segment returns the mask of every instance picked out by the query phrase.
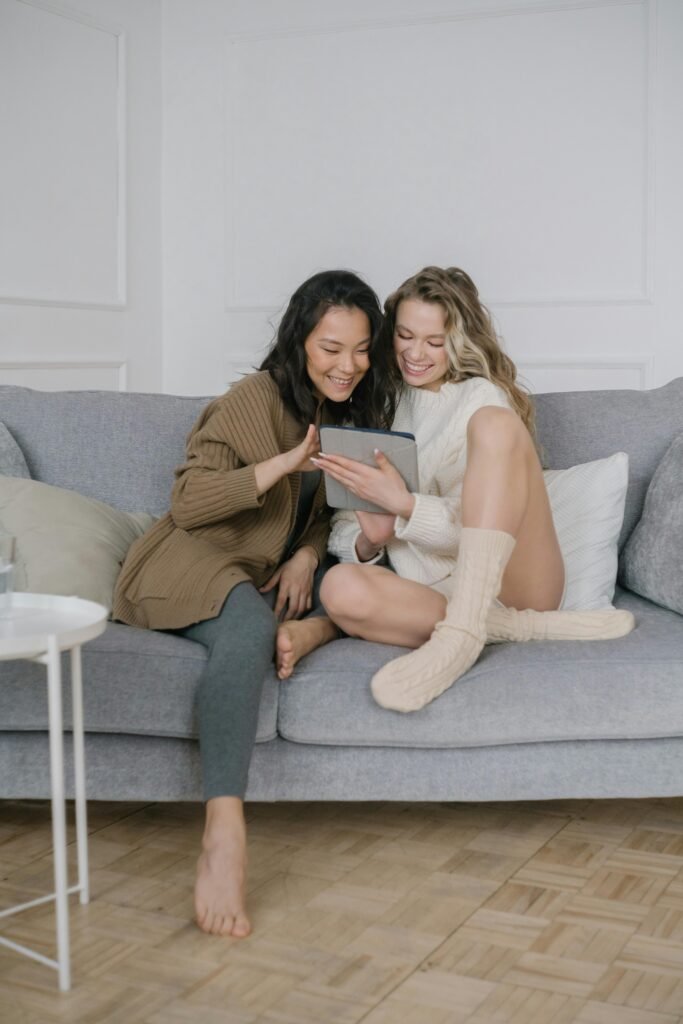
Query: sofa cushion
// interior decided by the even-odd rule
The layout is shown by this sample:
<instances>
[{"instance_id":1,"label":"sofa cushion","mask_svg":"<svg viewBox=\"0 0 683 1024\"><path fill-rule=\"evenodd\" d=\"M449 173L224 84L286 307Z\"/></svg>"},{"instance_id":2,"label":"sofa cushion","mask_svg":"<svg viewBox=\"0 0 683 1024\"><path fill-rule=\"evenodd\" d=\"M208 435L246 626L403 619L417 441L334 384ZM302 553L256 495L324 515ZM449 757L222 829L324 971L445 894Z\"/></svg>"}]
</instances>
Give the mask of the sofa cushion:
<instances>
[{"instance_id":1,"label":"sofa cushion","mask_svg":"<svg viewBox=\"0 0 683 1024\"><path fill-rule=\"evenodd\" d=\"M12 386L0 386L0 417L8 426L25 455L32 478L78 492L129 512L146 511L158 517L168 510L175 469L184 459L186 436L209 398L99 391L45 392Z\"/></svg>"},{"instance_id":2,"label":"sofa cushion","mask_svg":"<svg viewBox=\"0 0 683 1024\"><path fill-rule=\"evenodd\" d=\"M146 513L130 514L69 490L30 480L0 477L0 529L16 536L15 590L39 593L73 595L111 607L113 590L122 563L131 544L153 524L154 519Z\"/></svg>"},{"instance_id":3,"label":"sofa cushion","mask_svg":"<svg viewBox=\"0 0 683 1024\"><path fill-rule=\"evenodd\" d=\"M611 457L575 466L565 470L545 470L544 476L556 531L566 570L566 583L563 609L583 610L610 607L614 594L618 564L618 540L623 520L625 499L628 483L628 455L618 451Z\"/></svg>"},{"instance_id":4,"label":"sofa cushion","mask_svg":"<svg viewBox=\"0 0 683 1024\"><path fill-rule=\"evenodd\" d=\"M595 642L534 642L488 646L472 669L444 694L419 712L407 714L385 710L374 703L369 689L373 672L406 649L349 639L338 640L303 659L290 680L282 684L277 727L283 738L300 743L340 745L455 748L555 741L683 736L683 618L622 590L614 603L631 610L637 618L636 630L621 640Z\"/></svg>"},{"instance_id":5,"label":"sofa cushion","mask_svg":"<svg viewBox=\"0 0 683 1024\"><path fill-rule=\"evenodd\" d=\"M22 452L5 424L0 421L0 475L23 478L30 478L30 472Z\"/></svg>"},{"instance_id":6,"label":"sofa cushion","mask_svg":"<svg viewBox=\"0 0 683 1024\"><path fill-rule=\"evenodd\" d=\"M89 732L184 738L195 738L197 733L194 704L198 680L206 660L205 649L202 645L170 633L143 630L110 622L104 634L84 645L82 650L85 730ZM0 690L0 731L31 731L48 729L48 717L44 667L22 661L3 662ZM258 721L257 742L264 742L276 736L276 716L278 684L274 671L264 687ZM70 729L71 716L70 686L64 686L65 721ZM63 659L63 667L66 674L68 662L66 654Z\"/></svg>"},{"instance_id":7,"label":"sofa cushion","mask_svg":"<svg viewBox=\"0 0 683 1024\"><path fill-rule=\"evenodd\" d=\"M608 456L617 451L625 451L629 457L629 479L623 524L620 536L620 548L630 534L641 514L648 485L658 463L674 437L683 431L683 378L677 378L663 387L645 391L619 390L554 393L535 396L538 436L543 452L544 465L557 470Z\"/></svg>"},{"instance_id":8,"label":"sofa cushion","mask_svg":"<svg viewBox=\"0 0 683 1024\"><path fill-rule=\"evenodd\" d=\"M187 434L209 398L106 392L42 392L8 385L0 386L0 415L22 449L33 478L75 490L130 512L143 510L159 516L168 510L174 470L183 460ZM630 533L641 513L645 492L655 468L674 436L683 431L683 377L651 391L602 391L543 394L535 397L539 441L545 454L544 464L557 470L603 458L623 449L630 457L630 476L620 546Z\"/></svg>"},{"instance_id":9,"label":"sofa cushion","mask_svg":"<svg viewBox=\"0 0 683 1024\"><path fill-rule=\"evenodd\" d=\"M673 441L656 470L646 495L643 513L622 554L622 578L625 586L648 599L683 615L683 433Z\"/></svg>"}]
</instances>

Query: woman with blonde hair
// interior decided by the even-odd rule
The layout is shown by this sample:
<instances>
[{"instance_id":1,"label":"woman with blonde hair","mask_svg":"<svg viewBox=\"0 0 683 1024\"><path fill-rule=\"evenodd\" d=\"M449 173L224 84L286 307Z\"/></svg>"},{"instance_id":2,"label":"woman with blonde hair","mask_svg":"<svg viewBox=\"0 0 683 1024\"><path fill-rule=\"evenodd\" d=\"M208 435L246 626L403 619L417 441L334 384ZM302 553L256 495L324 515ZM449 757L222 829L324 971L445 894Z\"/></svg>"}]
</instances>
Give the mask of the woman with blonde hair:
<instances>
[{"instance_id":1,"label":"woman with blonde hair","mask_svg":"<svg viewBox=\"0 0 683 1024\"><path fill-rule=\"evenodd\" d=\"M328 547L343 563L327 571L320 594L329 618L282 625L277 641L279 675L288 678L300 657L343 632L348 635L418 649L385 665L372 679L372 692L379 705L399 711L416 711L440 695L473 665L486 642L549 638L602 639L624 635L633 628L633 617L625 611L561 612L566 574L535 443L533 405L516 380L516 367L501 348L488 313L471 278L461 269L427 267L403 283L386 301L383 331L393 346L402 381L393 429L413 433L418 445L420 493L411 493L387 458L378 451L376 468L338 456L321 454L315 463L357 495L386 509L386 513L342 512L336 514Z\"/></svg>"}]
</instances>

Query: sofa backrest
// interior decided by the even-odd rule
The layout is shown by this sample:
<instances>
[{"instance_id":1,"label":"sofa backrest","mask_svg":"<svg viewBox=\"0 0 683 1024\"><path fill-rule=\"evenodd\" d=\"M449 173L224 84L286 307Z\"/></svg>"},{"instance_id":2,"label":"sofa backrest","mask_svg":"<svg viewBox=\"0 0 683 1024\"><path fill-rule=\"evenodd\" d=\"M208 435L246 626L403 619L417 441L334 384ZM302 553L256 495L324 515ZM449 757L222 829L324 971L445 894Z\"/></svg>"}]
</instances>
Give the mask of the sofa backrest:
<instances>
[{"instance_id":1,"label":"sofa backrest","mask_svg":"<svg viewBox=\"0 0 683 1024\"><path fill-rule=\"evenodd\" d=\"M167 510L174 469L183 459L186 436L209 398L99 391L44 392L4 385L0 390L0 417L20 445L34 479L72 489L128 511L148 511L157 516ZM683 432L683 377L651 391L598 391L543 394L536 396L538 434L547 468L562 468L604 457L622 449L630 455L630 479L621 541L625 540L641 514L645 492L657 464L673 437Z\"/></svg>"},{"instance_id":2,"label":"sofa backrest","mask_svg":"<svg viewBox=\"0 0 683 1024\"><path fill-rule=\"evenodd\" d=\"M199 413L208 402L208 398L101 391L45 392L5 385L0 390L0 421L4 422L22 450L33 479L74 490L129 512L146 511L159 516L168 509L174 469L183 461L186 438Z\"/></svg>"},{"instance_id":3,"label":"sofa backrest","mask_svg":"<svg viewBox=\"0 0 683 1024\"><path fill-rule=\"evenodd\" d=\"M640 518L647 488L658 463L673 438L683 432L683 376L659 388L645 391L627 390L611 390L544 394L536 396L538 436L543 450L544 466L559 469L608 456L617 451L626 451L629 456L629 481L624 520L620 540L621 547Z\"/></svg>"}]
</instances>

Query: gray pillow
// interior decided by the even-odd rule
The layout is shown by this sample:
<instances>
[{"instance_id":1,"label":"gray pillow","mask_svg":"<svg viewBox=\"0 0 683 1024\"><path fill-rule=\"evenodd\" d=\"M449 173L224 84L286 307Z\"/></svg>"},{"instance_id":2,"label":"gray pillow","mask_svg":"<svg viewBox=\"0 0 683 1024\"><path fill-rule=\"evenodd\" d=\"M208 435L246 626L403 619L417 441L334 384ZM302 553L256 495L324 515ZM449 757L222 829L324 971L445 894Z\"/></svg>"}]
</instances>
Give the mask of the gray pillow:
<instances>
[{"instance_id":1,"label":"gray pillow","mask_svg":"<svg viewBox=\"0 0 683 1024\"><path fill-rule=\"evenodd\" d=\"M652 478L646 496L642 515L622 553L621 581L629 589L664 607L683 614L683 434L676 437L662 458Z\"/></svg>"},{"instance_id":2,"label":"gray pillow","mask_svg":"<svg viewBox=\"0 0 683 1024\"><path fill-rule=\"evenodd\" d=\"M131 544L154 523L154 517L145 513L127 513L72 491L35 481L0 476L0 530L16 537L15 590L39 593L73 595L98 602L111 609L113 589L122 563Z\"/></svg>"},{"instance_id":3,"label":"gray pillow","mask_svg":"<svg viewBox=\"0 0 683 1024\"><path fill-rule=\"evenodd\" d=\"M0 422L0 475L30 479L30 472L22 452L12 435L7 428L4 423Z\"/></svg>"}]
</instances>

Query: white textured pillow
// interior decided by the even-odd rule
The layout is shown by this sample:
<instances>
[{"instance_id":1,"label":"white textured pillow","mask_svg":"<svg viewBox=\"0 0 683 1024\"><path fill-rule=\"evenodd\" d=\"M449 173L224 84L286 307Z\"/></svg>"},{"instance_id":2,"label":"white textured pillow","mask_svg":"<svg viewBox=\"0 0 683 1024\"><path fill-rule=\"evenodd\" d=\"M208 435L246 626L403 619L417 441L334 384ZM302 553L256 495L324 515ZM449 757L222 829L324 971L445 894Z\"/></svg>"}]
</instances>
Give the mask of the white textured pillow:
<instances>
[{"instance_id":1,"label":"white textured pillow","mask_svg":"<svg viewBox=\"0 0 683 1024\"><path fill-rule=\"evenodd\" d=\"M563 608L573 610L610 607L614 593L618 564L618 540L623 520L628 477L628 455L624 452L618 452L610 457L578 465L565 470L545 470L544 476L560 547L565 561L566 589Z\"/></svg>"},{"instance_id":2,"label":"white textured pillow","mask_svg":"<svg viewBox=\"0 0 683 1024\"><path fill-rule=\"evenodd\" d=\"M95 601L111 609L114 585L124 558L131 544L153 524L155 518L145 513L129 514L72 491L31 480L0 476L0 529L16 537L15 589L19 591L76 596Z\"/></svg>"}]
</instances>

